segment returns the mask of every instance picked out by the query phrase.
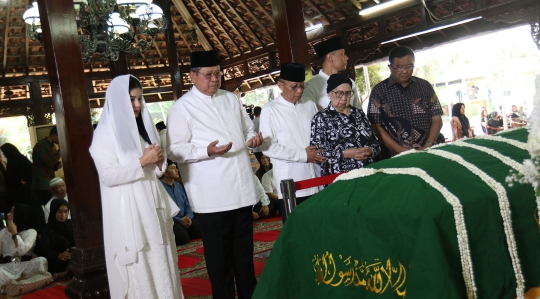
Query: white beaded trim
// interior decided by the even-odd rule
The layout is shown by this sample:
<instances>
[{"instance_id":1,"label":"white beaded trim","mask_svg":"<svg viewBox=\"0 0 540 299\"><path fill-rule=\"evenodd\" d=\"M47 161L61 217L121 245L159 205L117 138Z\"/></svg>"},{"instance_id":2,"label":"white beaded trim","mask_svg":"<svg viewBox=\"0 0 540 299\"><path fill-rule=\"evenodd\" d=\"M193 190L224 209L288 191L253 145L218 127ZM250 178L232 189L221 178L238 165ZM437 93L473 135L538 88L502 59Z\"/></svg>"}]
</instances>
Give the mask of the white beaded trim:
<instances>
[{"instance_id":1,"label":"white beaded trim","mask_svg":"<svg viewBox=\"0 0 540 299\"><path fill-rule=\"evenodd\" d=\"M445 187L430 176L423 170L418 168L391 168L381 169L361 168L346 173L337 177L334 182L342 180L349 180L362 177L366 177L378 173L412 175L420 177L422 179L432 187L441 193L446 200L453 208L457 234L458 245L460 252L460 256L465 284L467 292L467 298L472 299L477 298L476 289L468 239L463 212L463 208L459 199L445 188ZM417 151L407 151L413 153Z\"/></svg>"},{"instance_id":2,"label":"white beaded trim","mask_svg":"<svg viewBox=\"0 0 540 299\"><path fill-rule=\"evenodd\" d=\"M436 149L426 151L430 154L436 155L453 161L465 167L480 178L497 193L498 199L500 209L509 252L517 283L517 299L524 299L524 279L517 251L517 247L514 236L512 225L511 214L509 202L505 188L501 184L474 165L466 161L458 155L441 150Z\"/></svg>"},{"instance_id":3,"label":"white beaded trim","mask_svg":"<svg viewBox=\"0 0 540 299\"><path fill-rule=\"evenodd\" d=\"M511 167L520 173L524 172L523 171L523 165L509 158L494 150L490 148L469 143L470 142L464 142L460 140L459 140L455 142L454 141L453 145L463 147L467 147L472 148L476 150L481 151L494 157L500 160L505 164Z\"/></svg>"},{"instance_id":4,"label":"white beaded trim","mask_svg":"<svg viewBox=\"0 0 540 299\"><path fill-rule=\"evenodd\" d=\"M481 135L474 138L477 139L483 139L501 142L509 144L519 148L525 150L527 149L527 145L526 143L510 139L501 137L502 136L485 135Z\"/></svg>"}]
</instances>

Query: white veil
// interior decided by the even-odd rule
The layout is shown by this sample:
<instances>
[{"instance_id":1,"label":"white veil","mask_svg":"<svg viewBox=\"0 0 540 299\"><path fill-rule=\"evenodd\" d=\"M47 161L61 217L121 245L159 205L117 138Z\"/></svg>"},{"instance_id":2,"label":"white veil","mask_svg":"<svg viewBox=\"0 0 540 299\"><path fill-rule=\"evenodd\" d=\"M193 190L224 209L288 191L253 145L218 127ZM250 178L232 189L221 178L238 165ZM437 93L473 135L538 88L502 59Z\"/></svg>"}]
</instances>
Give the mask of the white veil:
<instances>
[{"instance_id":1,"label":"white veil","mask_svg":"<svg viewBox=\"0 0 540 299\"><path fill-rule=\"evenodd\" d=\"M173 217L179 210L174 204L163 187L154 175L153 180L136 179L125 182L127 175L122 176L123 172L132 172L136 169L140 169L139 158L143 155L141 141L129 94L129 85L130 75L123 75L113 79L106 92L106 99L101 118L94 134L90 151L100 175L104 227L106 238L106 246L112 246L117 265L124 266L136 262L138 253L149 242L156 244L164 244L156 208L165 208ZM146 106L144 99L141 99L141 117L151 142L159 144L159 136ZM114 183L105 183L108 173L113 173ZM125 269L121 269L121 272L125 279Z\"/></svg>"}]
</instances>

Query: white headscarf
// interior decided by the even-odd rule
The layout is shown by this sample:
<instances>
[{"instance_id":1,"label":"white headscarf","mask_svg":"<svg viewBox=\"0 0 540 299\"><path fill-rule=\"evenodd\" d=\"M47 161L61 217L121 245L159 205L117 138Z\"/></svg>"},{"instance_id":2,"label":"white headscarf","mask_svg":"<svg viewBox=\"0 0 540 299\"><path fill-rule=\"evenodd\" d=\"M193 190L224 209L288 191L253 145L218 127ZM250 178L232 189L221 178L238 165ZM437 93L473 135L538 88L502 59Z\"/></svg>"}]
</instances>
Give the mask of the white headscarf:
<instances>
[{"instance_id":1,"label":"white headscarf","mask_svg":"<svg viewBox=\"0 0 540 299\"><path fill-rule=\"evenodd\" d=\"M137 180L130 183L120 184L113 186L105 186L101 184L102 203L104 215L112 227L104 227L112 237L109 241L114 248L114 254L119 265L124 266L137 261L137 254L147 243L164 244L159 221L157 217L156 208L164 208L174 216L179 210L168 196L161 183L153 175L153 180ZM120 167L133 164L143 155L141 140L132 108L129 91L130 74L116 77L112 80L106 92L106 99L101 118L94 134L90 152L97 164L114 167ZM159 136L143 99L141 99L141 115L145 128L152 143L159 143ZM126 275L125 270L121 270L122 275Z\"/></svg>"}]
</instances>

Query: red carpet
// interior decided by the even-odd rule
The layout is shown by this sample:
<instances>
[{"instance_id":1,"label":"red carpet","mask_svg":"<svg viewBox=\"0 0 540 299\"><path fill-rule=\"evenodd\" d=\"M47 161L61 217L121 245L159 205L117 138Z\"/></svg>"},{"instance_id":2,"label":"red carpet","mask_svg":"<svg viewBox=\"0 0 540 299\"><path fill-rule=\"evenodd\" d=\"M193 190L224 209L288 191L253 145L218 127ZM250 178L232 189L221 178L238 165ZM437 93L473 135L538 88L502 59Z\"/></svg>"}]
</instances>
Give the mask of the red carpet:
<instances>
[{"instance_id":1,"label":"red carpet","mask_svg":"<svg viewBox=\"0 0 540 299\"><path fill-rule=\"evenodd\" d=\"M204 251L201 239L196 239L183 246L177 248L179 258L178 265L180 270L182 287L186 299L202 299L211 298L211 288L206 270L206 266L203 255ZM281 216L260 220L254 223L254 253L256 254L270 250L282 227ZM15 298L26 299L67 299L63 292L68 281L63 282L54 283L40 290ZM254 257L255 274L258 278L263 269L267 258Z\"/></svg>"}]
</instances>

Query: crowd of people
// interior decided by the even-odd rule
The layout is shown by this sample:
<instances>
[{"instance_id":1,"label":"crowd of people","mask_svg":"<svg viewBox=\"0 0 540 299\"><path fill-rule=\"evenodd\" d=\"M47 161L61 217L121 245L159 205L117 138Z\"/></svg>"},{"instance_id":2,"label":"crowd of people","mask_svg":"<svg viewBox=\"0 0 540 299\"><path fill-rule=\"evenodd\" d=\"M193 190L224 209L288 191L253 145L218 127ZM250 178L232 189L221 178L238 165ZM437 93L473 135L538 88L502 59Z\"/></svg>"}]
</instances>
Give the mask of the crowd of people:
<instances>
[{"instance_id":1,"label":"crowd of people","mask_svg":"<svg viewBox=\"0 0 540 299\"><path fill-rule=\"evenodd\" d=\"M216 51L192 52L190 77L194 86L170 108L167 121L154 125L144 99L142 86L135 76L125 75L114 78L107 89L105 104L89 150L99 175L101 194L106 264L111 298L183 298L178 269L176 246L186 244L191 239L202 237L208 274L214 298L251 298L257 283L253 263L253 220L281 214L285 222L283 200L279 182L284 179L303 180L350 171L409 150L422 150L438 143L442 122L442 108L430 83L412 75L415 59L413 51L405 47L394 48L389 57L390 77L373 87L366 114L353 80L343 74L348 60L339 37L316 44L315 50L322 62L322 71L304 84L306 69L302 64L283 63L277 84L283 93L263 107L253 107L253 121L236 95L220 88L222 75ZM61 166L57 129L53 129L49 136L35 145L32 163L10 144L4 144L1 148L7 158L6 178L10 187L11 201L7 227L0 232L0 242L5 264L0 264L0 284L18 275L40 269L63 274L68 268L74 238L65 183L53 173ZM304 202L323 187L315 187L296 191L297 204ZM460 132L468 134L470 127L461 107L455 117L460 124ZM257 157L260 167L254 174L249 161L250 151ZM14 255L30 260L18 264L17 271L9 268Z\"/></svg>"}]
</instances>

